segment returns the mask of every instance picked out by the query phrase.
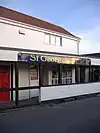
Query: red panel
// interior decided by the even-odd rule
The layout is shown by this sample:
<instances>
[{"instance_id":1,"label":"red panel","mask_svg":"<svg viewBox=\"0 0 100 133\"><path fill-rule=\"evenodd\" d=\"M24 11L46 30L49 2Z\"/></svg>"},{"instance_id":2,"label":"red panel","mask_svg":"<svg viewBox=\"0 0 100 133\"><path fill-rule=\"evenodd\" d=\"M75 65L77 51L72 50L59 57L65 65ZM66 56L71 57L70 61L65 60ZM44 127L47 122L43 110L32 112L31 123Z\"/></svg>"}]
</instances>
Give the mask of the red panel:
<instances>
[{"instance_id":1,"label":"red panel","mask_svg":"<svg viewBox=\"0 0 100 133\"><path fill-rule=\"evenodd\" d=\"M2 73L0 73L0 88L4 87L2 85ZM0 101L3 100L3 94L4 93L0 92Z\"/></svg>"},{"instance_id":2,"label":"red panel","mask_svg":"<svg viewBox=\"0 0 100 133\"><path fill-rule=\"evenodd\" d=\"M0 88L5 88L9 89L10 87L10 81L9 76L9 72L0 72ZM9 91L7 92L0 92L0 101L9 101L10 99L10 92Z\"/></svg>"}]
</instances>

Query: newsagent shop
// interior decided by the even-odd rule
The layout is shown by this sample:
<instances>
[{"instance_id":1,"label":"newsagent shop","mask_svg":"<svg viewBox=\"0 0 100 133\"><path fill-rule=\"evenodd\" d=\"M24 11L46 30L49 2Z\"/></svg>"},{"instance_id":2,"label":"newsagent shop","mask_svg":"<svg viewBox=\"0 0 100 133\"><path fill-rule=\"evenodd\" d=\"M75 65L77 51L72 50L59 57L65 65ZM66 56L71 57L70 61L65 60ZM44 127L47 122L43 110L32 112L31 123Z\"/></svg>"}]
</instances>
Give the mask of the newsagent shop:
<instances>
[{"instance_id":1,"label":"newsagent shop","mask_svg":"<svg viewBox=\"0 0 100 133\"><path fill-rule=\"evenodd\" d=\"M99 66L91 65L91 59L84 57L68 55L59 55L41 54L33 53L35 54L23 53L18 53L17 56L17 61L15 62L1 62L0 69L1 70L0 75L0 88L3 88L4 92L0 92L0 101L18 101L37 98L38 101L40 102L48 100L59 99L74 96L86 94L91 93L99 92L99 82L95 82L100 80L99 79Z\"/></svg>"}]
</instances>

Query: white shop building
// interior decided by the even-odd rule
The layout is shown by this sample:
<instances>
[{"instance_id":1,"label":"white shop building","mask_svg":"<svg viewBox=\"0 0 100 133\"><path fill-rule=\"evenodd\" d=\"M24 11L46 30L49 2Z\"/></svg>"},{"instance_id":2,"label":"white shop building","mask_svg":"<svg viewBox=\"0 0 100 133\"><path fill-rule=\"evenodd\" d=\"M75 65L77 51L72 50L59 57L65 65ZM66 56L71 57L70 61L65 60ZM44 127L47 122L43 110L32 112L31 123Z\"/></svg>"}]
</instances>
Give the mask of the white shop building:
<instances>
[{"instance_id":1,"label":"white shop building","mask_svg":"<svg viewBox=\"0 0 100 133\"><path fill-rule=\"evenodd\" d=\"M75 36L69 32L65 29L61 27L39 19L3 7L0 7L0 91L0 101L14 101L27 99L35 97L38 97L39 101L43 101L56 99L63 98L91 93L95 93L100 92L100 86L99 82L89 83L92 81L99 81L99 75L94 73L99 70L100 61L99 58L96 58L83 55L79 56L79 46L80 38Z\"/></svg>"}]
</instances>

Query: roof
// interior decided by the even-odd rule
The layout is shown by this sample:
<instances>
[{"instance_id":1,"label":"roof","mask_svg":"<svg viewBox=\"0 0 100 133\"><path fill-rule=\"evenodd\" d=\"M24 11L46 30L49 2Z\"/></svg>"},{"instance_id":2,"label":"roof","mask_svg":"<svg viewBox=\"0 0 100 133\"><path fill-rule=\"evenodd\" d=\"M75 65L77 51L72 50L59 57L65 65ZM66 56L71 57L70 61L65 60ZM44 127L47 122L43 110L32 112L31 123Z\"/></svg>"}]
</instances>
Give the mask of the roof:
<instances>
[{"instance_id":1,"label":"roof","mask_svg":"<svg viewBox=\"0 0 100 133\"><path fill-rule=\"evenodd\" d=\"M100 53L90 53L88 54L84 54L80 55L83 56L95 58L100 58Z\"/></svg>"},{"instance_id":2,"label":"roof","mask_svg":"<svg viewBox=\"0 0 100 133\"><path fill-rule=\"evenodd\" d=\"M13 20L24 23L32 25L38 27L43 28L49 30L50 30L64 34L65 34L72 37L79 39L79 38L75 36L69 32L65 29L59 26L48 22L40 19L38 18L33 17L19 12L11 9L9 9L5 7L0 6L0 17L2 17Z\"/></svg>"}]
</instances>

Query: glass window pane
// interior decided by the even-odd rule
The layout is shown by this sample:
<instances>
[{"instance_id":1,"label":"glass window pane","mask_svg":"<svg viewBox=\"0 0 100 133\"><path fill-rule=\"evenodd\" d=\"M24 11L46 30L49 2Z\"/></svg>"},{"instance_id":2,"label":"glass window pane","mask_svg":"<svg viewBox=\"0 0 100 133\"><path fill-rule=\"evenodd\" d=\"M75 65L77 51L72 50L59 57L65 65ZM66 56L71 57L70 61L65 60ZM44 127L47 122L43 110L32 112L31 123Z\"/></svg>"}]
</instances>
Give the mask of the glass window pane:
<instances>
[{"instance_id":1,"label":"glass window pane","mask_svg":"<svg viewBox=\"0 0 100 133\"><path fill-rule=\"evenodd\" d=\"M48 44L49 44L49 40L50 36L49 34L45 34L45 43Z\"/></svg>"},{"instance_id":2,"label":"glass window pane","mask_svg":"<svg viewBox=\"0 0 100 133\"><path fill-rule=\"evenodd\" d=\"M64 79L64 84L66 84L66 79Z\"/></svg>"},{"instance_id":3,"label":"glass window pane","mask_svg":"<svg viewBox=\"0 0 100 133\"><path fill-rule=\"evenodd\" d=\"M68 84L68 79L66 79L66 84Z\"/></svg>"},{"instance_id":4,"label":"glass window pane","mask_svg":"<svg viewBox=\"0 0 100 133\"><path fill-rule=\"evenodd\" d=\"M60 44L62 47L62 37L60 37Z\"/></svg>"},{"instance_id":5,"label":"glass window pane","mask_svg":"<svg viewBox=\"0 0 100 133\"><path fill-rule=\"evenodd\" d=\"M67 84L71 84L72 83L72 79L70 78L68 79L67 80Z\"/></svg>"},{"instance_id":6,"label":"glass window pane","mask_svg":"<svg viewBox=\"0 0 100 133\"><path fill-rule=\"evenodd\" d=\"M38 78L38 67L36 66L30 66L30 71L29 69L30 73L30 80L37 80Z\"/></svg>"},{"instance_id":7,"label":"glass window pane","mask_svg":"<svg viewBox=\"0 0 100 133\"><path fill-rule=\"evenodd\" d=\"M67 77L71 77L72 75L72 71L68 71L67 73Z\"/></svg>"},{"instance_id":8,"label":"glass window pane","mask_svg":"<svg viewBox=\"0 0 100 133\"><path fill-rule=\"evenodd\" d=\"M52 78L57 78L58 76L57 72L53 70L52 73Z\"/></svg>"},{"instance_id":9,"label":"glass window pane","mask_svg":"<svg viewBox=\"0 0 100 133\"><path fill-rule=\"evenodd\" d=\"M55 80L55 84L58 84L57 79Z\"/></svg>"},{"instance_id":10,"label":"glass window pane","mask_svg":"<svg viewBox=\"0 0 100 133\"><path fill-rule=\"evenodd\" d=\"M60 37L57 37L56 35L56 45L60 46Z\"/></svg>"},{"instance_id":11,"label":"glass window pane","mask_svg":"<svg viewBox=\"0 0 100 133\"><path fill-rule=\"evenodd\" d=\"M56 37L52 35L51 36L51 44L56 44Z\"/></svg>"},{"instance_id":12,"label":"glass window pane","mask_svg":"<svg viewBox=\"0 0 100 133\"><path fill-rule=\"evenodd\" d=\"M67 72L65 71L62 72L62 77L65 78L67 77Z\"/></svg>"}]
</instances>

